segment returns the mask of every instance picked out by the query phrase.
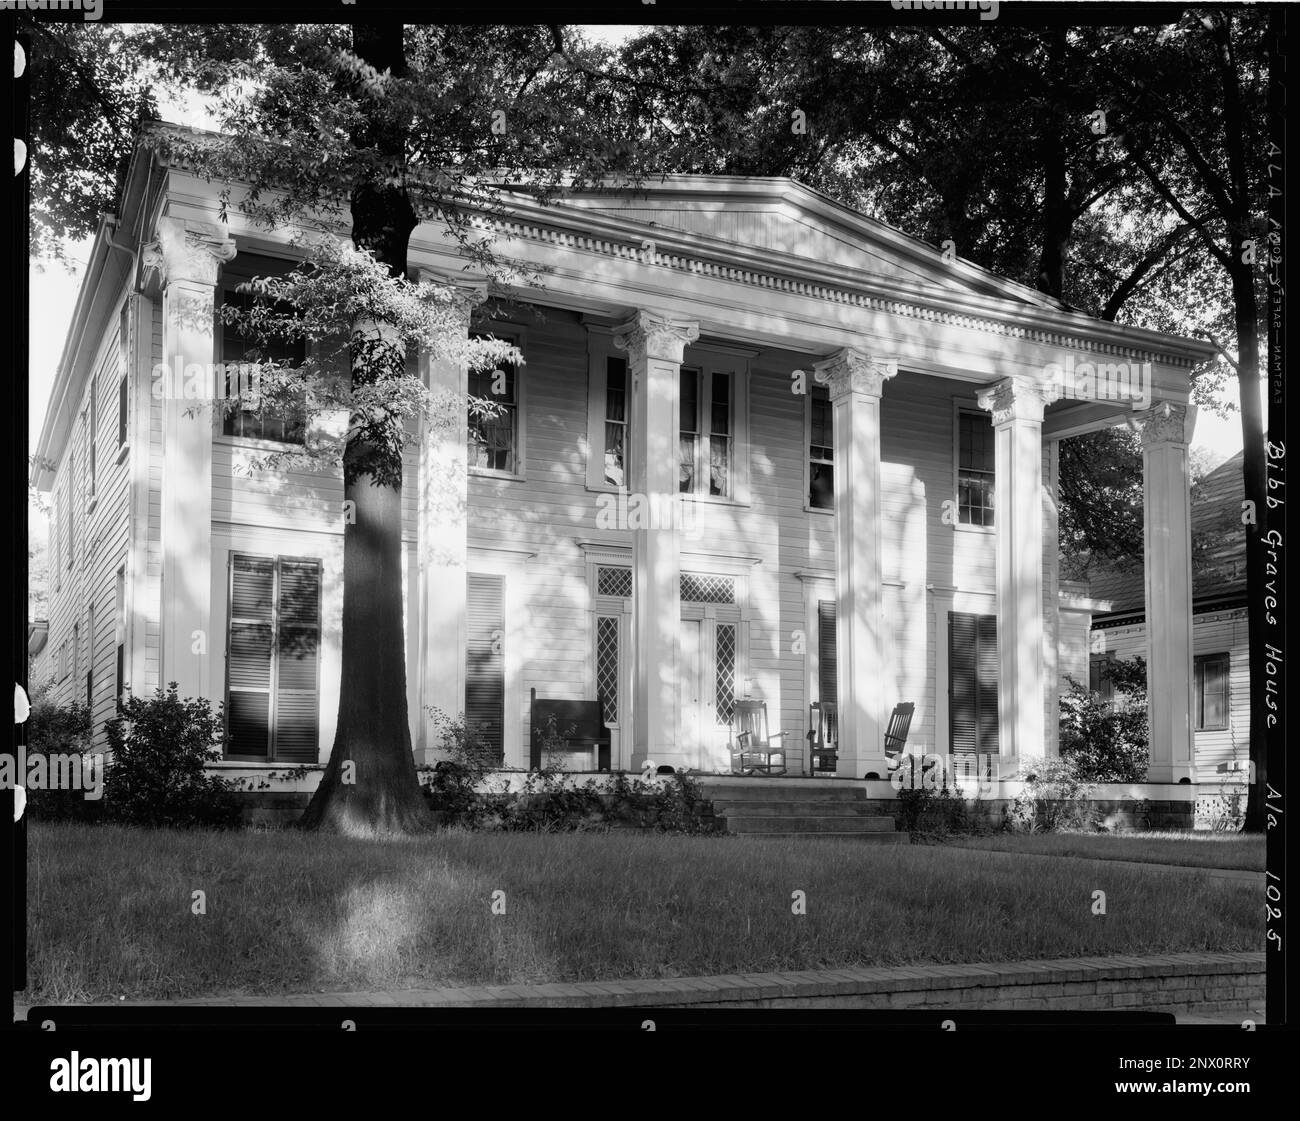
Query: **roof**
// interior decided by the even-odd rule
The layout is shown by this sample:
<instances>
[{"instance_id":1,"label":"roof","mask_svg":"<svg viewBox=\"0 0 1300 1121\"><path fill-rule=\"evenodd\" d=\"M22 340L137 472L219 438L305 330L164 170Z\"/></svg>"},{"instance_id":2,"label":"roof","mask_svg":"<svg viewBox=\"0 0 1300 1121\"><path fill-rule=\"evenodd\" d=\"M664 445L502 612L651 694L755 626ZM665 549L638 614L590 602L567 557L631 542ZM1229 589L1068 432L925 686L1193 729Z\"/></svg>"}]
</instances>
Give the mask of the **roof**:
<instances>
[{"instance_id":1,"label":"roof","mask_svg":"<svg viewBox=\"0 0 1300 1121\"><path fill-rule=\"evenodd\" d=\"M1243 598L1246 593L1245 539L1241 520L1241 506L1244 496L1243 453L1239 452L1205 476L1191 490L1191 524L1193 543L1193 606L1207 607L1220 600L1227 602ZM1089 579L1092 597L1112 602L1111 615L1142 613L1145 608L1144 572L1141 564L1124 569L1097 570Z\"/></svg>"},{"instance_id":2,"label":"roof","mask_svg":"<svg viewBox=\"0 0 1300 1121\"><path fill-rule=\"evenodd\" d=\"M1156 363L1156 383L1181 399L1192 367L1214 354L1212 344L1092 318L1045 294L945 253L785 177L669 175L638 184L575 189L546 205L520 185L496 182L507 217L478 216L499 225L503 244L516 237L521 259L531 252L572 252L583 259L568 268L585 283L599 273L604 290L649 298L680 297L681 278L694 273L714 285L749 285L769 300L780 293L833 305L834 316L812 320L828 334L887 336L921 371L978 380L1022 350L1030 364L1069 348ZM60 462L96 351L121 293L134 283L142 243L152 236L152 223L175 202L178 213L197 214L209 205L216 220L216 187L178 156L153 147L161 134L220 135L182 126L155 124L146 129L129 163L116 217L105 217L95 239L42 428L32 482L41 490L50 489L55 473L44 464ZM748 318L729 311L722 318L728 325L758 339L764 329L763 305L735 296ZM412 237L413 256L439 261L444 232L431 218ZM638 277L620 287L607 279L651 252L656 269L637 268ZM244 252L257 243L233 214L227 225ZM939 351L932 342L952 331L955 342ZM789 331L782 329L770 345L789 345Z\"/></svg>"}]
</instances>

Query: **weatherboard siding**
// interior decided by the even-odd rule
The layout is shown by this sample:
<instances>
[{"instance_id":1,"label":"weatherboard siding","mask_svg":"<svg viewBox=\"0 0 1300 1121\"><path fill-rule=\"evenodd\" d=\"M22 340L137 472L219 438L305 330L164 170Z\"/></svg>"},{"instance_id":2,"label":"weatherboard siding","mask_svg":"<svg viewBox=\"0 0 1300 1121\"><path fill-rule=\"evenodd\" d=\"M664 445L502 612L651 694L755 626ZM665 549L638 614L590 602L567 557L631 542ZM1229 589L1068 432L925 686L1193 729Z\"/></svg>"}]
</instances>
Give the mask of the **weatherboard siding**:
<instances>
[{"instance_id":1,"label":"weatherboard siding","mask_svg":"<svg viewBox=\"0 0 1300 1121\"><path fill-rule=\"evenodd\" d=\"M1222 765L1234 760L1244 764L1249 759L1249 670L1247 640L1247 620L1245 608L1195 615L1193 621L1193 656L1221 653L1230 654L1228 728L1194 732L1195 763L1198 781L1214 781ZM1143 623L1100 631L1104 636L1105 653L1121 658L1146 657L1146 631Z\"/></svg>"}]
</instances>

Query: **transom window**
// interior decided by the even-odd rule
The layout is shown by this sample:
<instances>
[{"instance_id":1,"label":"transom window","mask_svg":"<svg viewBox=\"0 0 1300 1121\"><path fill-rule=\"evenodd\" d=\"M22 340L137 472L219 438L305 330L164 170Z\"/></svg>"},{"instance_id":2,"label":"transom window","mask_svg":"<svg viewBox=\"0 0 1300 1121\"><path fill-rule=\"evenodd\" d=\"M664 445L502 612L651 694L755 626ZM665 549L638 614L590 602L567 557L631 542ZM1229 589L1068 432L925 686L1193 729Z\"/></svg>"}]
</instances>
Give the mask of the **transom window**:
<instances>
[{"instance_id":1,"label":"transom window","mask_svg":"<svg viewBox=\"0 0 1300 1121\"><path fill-rule=\"evenodd\" d=\"M629 598L632 593L632 578L631 569L619 567L606 567L602 566L597 569L597 594L625 598Z\"/></svg>"},{"instance_id":2,"label":"transom window","mask_svg":"<svg viewBox=\"0 0 1300 1121\"><path fill-rule=\"evenodd\" d=\"M679 581L682 602L717 603L735 603L735 581L732 577L683 573Z\"/></svg>"},{"instance_id":3,"label":"transom window","mask_svg":"<svg viewBox=\"0 0 1300 1121\"><path fill-rule=\"evenodd\" d=\"M681 397L681 418L679 464L679 489L681 493L727 497L733 496L733 390L731 374L683 367L680 373Z\"/></svg>"},{"instance_id":4,"label":"transom window","mask_svg":"<svg viewBox=\"0 0 1300 1121\"><path fill-rule=\"evenodd\" d=\"M683 603L701 603L732 604L736 602L736 582L734 577L683 572L680 576L680 597ZM630 598L633 592L632 569L623 567L601 566L597 568L597 595L621 598Z\"/></svg>"},{"instance_id":5,"label":"transom window","mask_svg":"<svg viewBox=\"0 0 1300 1121\"><path fill-rule=\"evenodd\" d=\"M959 524L989 527L994 525L994 480L995 458L994 433L991 421L987 416L962 411L958 416L958 504Z\"/></svg>"}]
</instances>

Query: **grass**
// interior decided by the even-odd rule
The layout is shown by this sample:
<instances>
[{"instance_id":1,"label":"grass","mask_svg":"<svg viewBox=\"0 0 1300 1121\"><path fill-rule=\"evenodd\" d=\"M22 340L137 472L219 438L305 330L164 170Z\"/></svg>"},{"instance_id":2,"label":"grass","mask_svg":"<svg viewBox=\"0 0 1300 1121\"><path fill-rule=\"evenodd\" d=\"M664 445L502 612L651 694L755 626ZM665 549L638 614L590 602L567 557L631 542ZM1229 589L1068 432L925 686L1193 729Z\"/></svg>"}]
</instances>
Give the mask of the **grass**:
<instances>
[{"instance_id":1,"label":"grass","mask_svg":"<svg viewBox=\"0 0 1300 1121\"><path fill-rule=\"evenodd\" d=\"M1263 871L1265 866L1265 837L1259 834L1135 832L1123 834L996 834L988 836L963 836L953 842L964 847L1093 859L1135 861L1207 868Z\"/></svg>"},{"instance_id":2,"label":"grass","mask_svg":"<svg viewBox=\"0 0 1300 1121\"><path fill-rule=\"evenodd\" d=\"M148 832L118 827L32 823L29 843L29 1003L426 987L701 975L757 971L1260 948L1264 943L1258 893L1252 886L1209 877L1171 876L1080 862L978 862L940 846L874 846L843 840L614 834L445 833L420 839L380 841L274 832ZM1107 891L1107 916L1091 915L1091 892ZM806 893L807 914L793 915L790 904L794 890ZM191 913L194 891L205 892L206 915ZM495 891L505 892L506 914L491 914Z\"/></svg>"}]
</instances>

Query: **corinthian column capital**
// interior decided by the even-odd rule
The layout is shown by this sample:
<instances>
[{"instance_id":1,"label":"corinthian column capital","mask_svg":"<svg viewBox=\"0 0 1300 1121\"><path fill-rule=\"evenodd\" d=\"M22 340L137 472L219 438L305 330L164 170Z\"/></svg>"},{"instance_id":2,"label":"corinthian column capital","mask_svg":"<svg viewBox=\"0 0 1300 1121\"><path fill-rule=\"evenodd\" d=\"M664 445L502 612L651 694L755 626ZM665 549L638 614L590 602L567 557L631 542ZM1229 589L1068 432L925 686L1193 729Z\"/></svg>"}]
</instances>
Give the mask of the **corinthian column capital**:
<instances>
[{"instance_id":1,"label":"corinthian column capital","mask_svg":"<svg viewBox=\"0 0 1300 1121\"><path fill-rule=\"evenodd\" d=\"M615 346L628 352L630 359L652 358L680 364L683 359L685 347L699 337L698 322L674 318L645 310L639 310L632 320L618 328L614 337Z\"/></svg>"},{"instance_id":2,"label":"corinthian column capital","mask_svg":"<svg viewBox=\"0 0 1300 1121\"><path fill-rule=\"evenodd\" d=\"M1058 397L1059 387L1038 382L1026 377L1011 376L980 390L977 394L977 402L980 408L991 412L993 424L999 426L1014 420L1042 422L1045 407Z\"/></svg>"},{"instance_id":3,"label":"corinthian column capital","mask_svg":"<svg viewBox=\"0 0 1300 1121\"><path fill-rule=\"evenodd\" d=\"M878 358L856 348L845 348L814 364L814 377L817 382L828 386L831 399L835 401L852 394L880 397L883 391L884 382L897 375L898 369L896 360Z\"/></svg>"},{"instance_id":4,"label":"corinthian column capital","mask_svg":"<svg viewBox=\"0 0 1300 1121\"><path fill-rule=\"evenodd\" d=\"M145 246L142 253L142 267L147 274L152 272L163 285L184 281L211 287L216 285L220 265L233 259L236 254L236 245L223 227L215 224L169 217L164 217L158 221L155 241Z\"/></svg>"},{"instance_id":5,"label":"corinthian column capital","mask_svg":"<svg viewBox=\"0 0 1300 1121\"><path fill-rule=\"evenodd\" d=\"M1184 405L1166 401L1136 416L1142 447L1170 444L1187 444L1191 440L1194 411Z\"/></svg>"}]
</instances>

